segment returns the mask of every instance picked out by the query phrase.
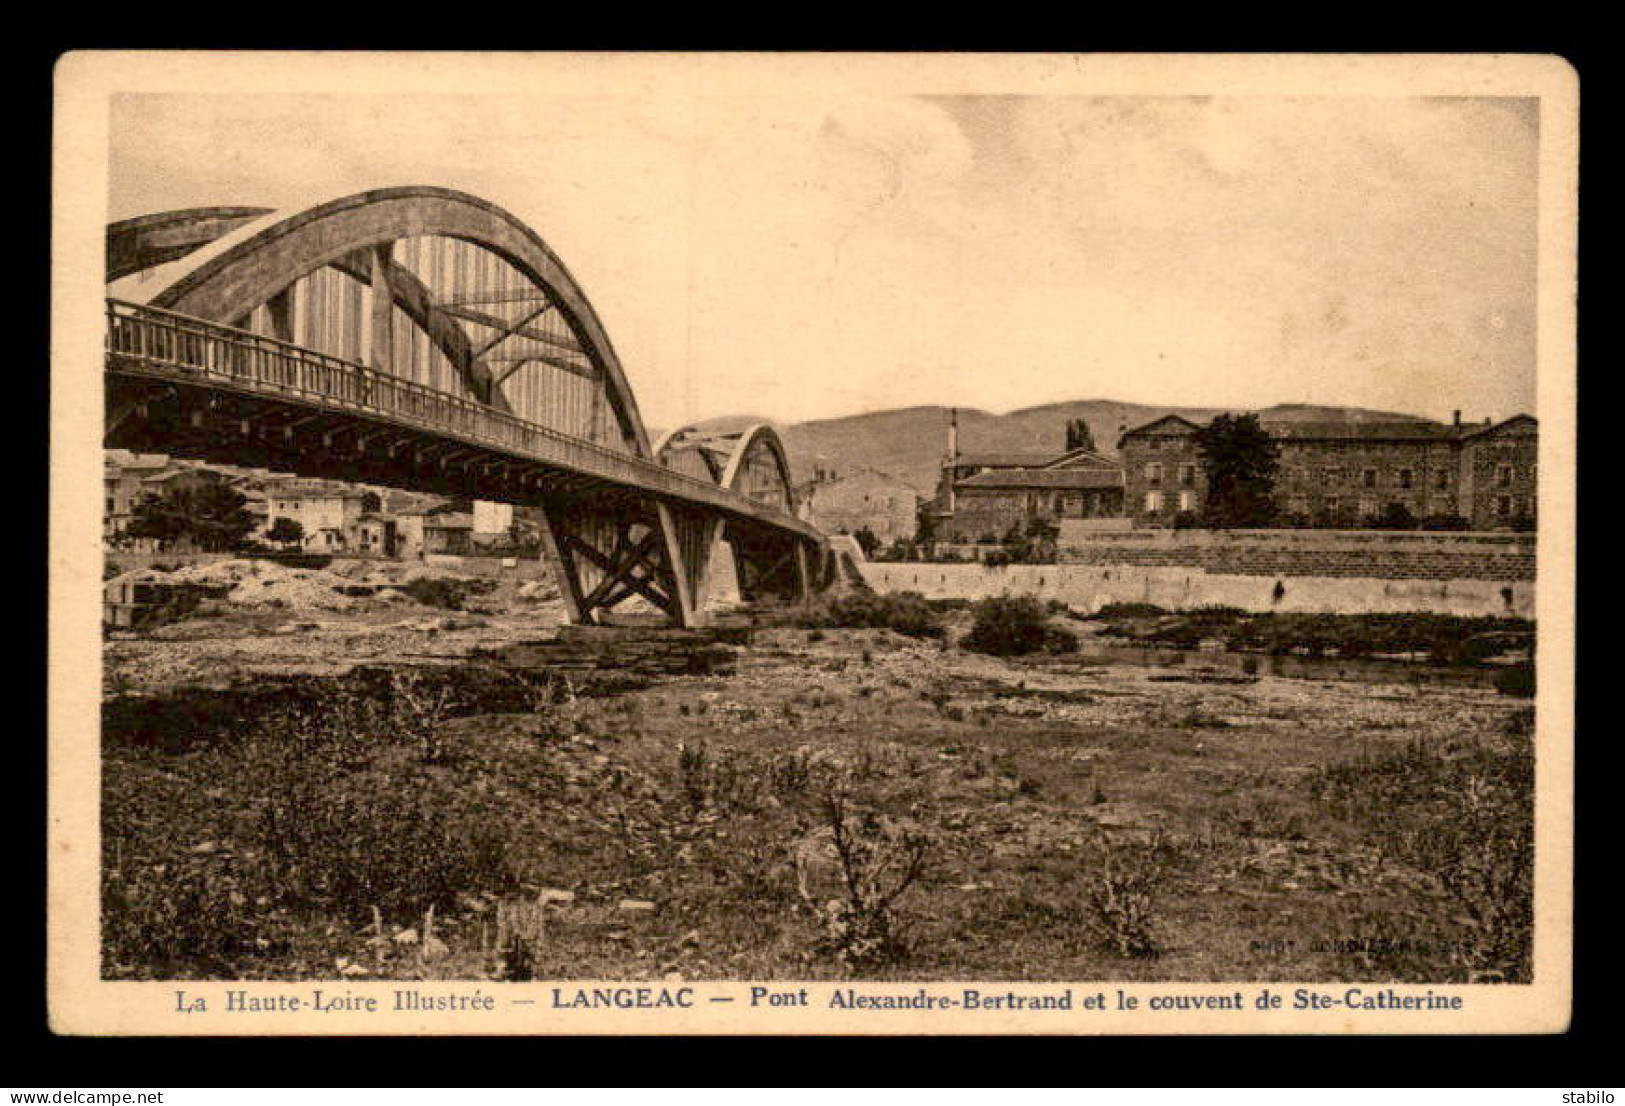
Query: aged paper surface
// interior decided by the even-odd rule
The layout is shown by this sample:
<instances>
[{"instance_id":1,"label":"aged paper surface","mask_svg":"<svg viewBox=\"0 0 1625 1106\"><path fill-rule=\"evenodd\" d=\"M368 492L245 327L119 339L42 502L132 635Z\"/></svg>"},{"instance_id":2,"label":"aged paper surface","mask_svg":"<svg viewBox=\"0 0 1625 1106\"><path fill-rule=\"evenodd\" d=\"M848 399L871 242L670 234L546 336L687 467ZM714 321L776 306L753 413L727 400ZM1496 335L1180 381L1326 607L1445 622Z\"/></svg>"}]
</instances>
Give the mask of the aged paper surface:
<instances>
[{"instance_id":1,"label":"aged paper surface","mask_svg":"<svg viewBox=\"0 0 1625 1106\"><path fill-rule=\"evenodd\" d=\"M1516 56L374 55L375 54L75 53L58 65L53 225L49 1012L62 1034L1012 1034L1562 1032L1571 1007L1575 320L1578 83L1559 59ZM1504 610L1534 618L1533 862L1490 805L1517 772L1472 745L1471 729L1529 728L1521 705L1493 692L1481 668L1457 706L1461 738L1404 743L1429 698L1454 684L1305 681L1246 666L1197 688L1171 667L1087 694L1033 675L982 695L1037 701L1058 774L1008 772L971 748L1005 716L951 701L975 693L957 668L928 688L910 685L917 654L902 652L888 686L868 648L822 664L852 693L940 714L944 736L900 748L872 715L874 748L820 752L816 726L848 725L819 695L784 704L779 736L730 685L670 683L637 702L683 728L652 779L678 790L643 796L621 737L591 725L522 732L538 749L574 748L583 849L624 833L627 873L583 871L569 888L530 868L489 887L457 882L470 865L535 830L482 808L467 828L444 829L470 789L431 722L412 767L372 764L368 792L302 808L279 785L238 808L229 743L191 747L221 705L180 693L237 676L269 687L267 668L196 672L155 691L190 638L104 626L104 514L119 509L105 451L113 428L146 422L148 450L232 464L224 441L291 442L308 420L269 422L227 384L172 425L155 415L174 380L121 403L112 385L112 349L139 325L179 334L163 312L288 343L243 344L221 328L139 354L231 374L318 360L291 348L330 342L334 379L388 354L434 361L422 335L405 337L408 276L278 222L330 200L403 188L401 221L375 236L427 286L421 319L461 318L476 388L495 375L515 402L616 433L596 403L611 394L623 434L747 414L784 425L926 406L1000 412L1098 396L1210 412L1303 403L1448 419L1456 406L1487 432L1538 419L1538 506L1493 491L1536 470L1491 465L1479 489L1491 520L1537 515L1535 581L1507 583ZM1326 687L1308 710L1328 723L1340 710L1348 755L1277 767L1260 754L1187 821L1181 781L1209 779L1180 761L1277 734L1296 688ZM273 259L322 286L280 299L269 284L224 317L197 282L251 230L307 253ZM490 305L536 293L467 291L530 247L482 221L494 203L541 237L568 271L534 312ZM1429 842L1420 811L1446 799L1368 783L1411 755L1483 820L1445 848ZM866 815L862 792L801 797L838 760L845 779L952 779L953 798L908 792L912 805ZM1393 840L1336 839L1318 821L1336 799L1392 803ZM333 609L268 604L247 636L344 635ZM1133 695L1148 711L1138 724L1098 732L1054 705ZM1135 732L1181 732L1179 748L1128 781ZM834 446L809 456L786 429L794 481L850 470ZM285 857L300 847L356 875L326 914L312 907L333 877ZM526 373L606 382L574 409ZM1420 880L1435 910L1417 929L1372 931L1393 922ZM680 887L698 863L738 867L698 901ZM625 592L698 609L675 576L667 594L628 570ZM244 771L309 782L258 738L242 747L272 759ZM337 819L264 838L268 810ZM799 802L801 837L746 840ZM682 503L647 516L681 558ZM112 226L148 254L117 281ZM532 705L548 727L576 708L575 688ZM1067 786L1094 837L1046 838L1070 816ZM393 288L392 338L360 298ZM646 846L646 810L690 811ZM352 448L330 412L315 454ZM395 696L419 713L432 694L397 676ZM308 731L355 705L308 705ZM571 541L558 517L541 527L544 548ZM756 761L729 743L742 732L768 744ZM219 304L276 266L250 264ZM821 630L794 630L797 648L831 648ZM502 360L503 342L556 348ZM1164 505L1135 490L1116 513ZM1482 440L1458 418L1440 441ZM1107 452L1128 421L1093 428ZM1266 780L1277 800L1244 795L1247 779ZM751 898L782 903L782 917L752 914ZM411 847L442 840L444 864Z\"/></svg>"}]
</instances>

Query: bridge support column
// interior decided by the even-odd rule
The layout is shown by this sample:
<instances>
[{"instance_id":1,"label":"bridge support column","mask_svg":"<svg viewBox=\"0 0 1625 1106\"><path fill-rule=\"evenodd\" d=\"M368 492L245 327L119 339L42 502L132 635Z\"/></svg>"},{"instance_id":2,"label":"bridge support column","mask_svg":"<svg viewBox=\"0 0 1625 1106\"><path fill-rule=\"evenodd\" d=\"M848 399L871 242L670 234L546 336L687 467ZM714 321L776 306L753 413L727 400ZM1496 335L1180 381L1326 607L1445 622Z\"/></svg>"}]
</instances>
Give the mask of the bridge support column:
<instances>
[{"instance_id":1,"label":"bridge support column","mask_svg":"<svg viewBox=\"0 0 1625 1106\"><path fill-rule=\"evenodd\" d=\"M607 506L599 501L552 501L540 505L543 550L551 563L570 623L588 625L601 623L605 613L635 596L661 611L669 623L687 629L704 623L703 597L707 586L713 521L703 513L654 501L632 505Z\"/></svg>"}]
</instances>

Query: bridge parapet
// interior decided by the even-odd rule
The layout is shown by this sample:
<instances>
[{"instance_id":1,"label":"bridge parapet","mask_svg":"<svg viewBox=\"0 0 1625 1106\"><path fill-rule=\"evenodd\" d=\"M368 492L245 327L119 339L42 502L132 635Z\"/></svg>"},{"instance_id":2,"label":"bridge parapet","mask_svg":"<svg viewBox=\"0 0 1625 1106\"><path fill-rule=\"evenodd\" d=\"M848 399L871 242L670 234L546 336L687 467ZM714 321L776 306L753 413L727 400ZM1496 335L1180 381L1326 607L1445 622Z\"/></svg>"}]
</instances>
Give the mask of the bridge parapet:
<instances>
[{"instance_id":1,"label":"bridge parapet","mask_svg":"<svg viewBox=\"0 0 1625 1106\"><path fill-rule=\"evenodd\" d=\"M429 431L618 484L663 494L685 502L700 502L738 516L820 539L818 532L804 522L711 482L541 426L465 397L449 394L352 362L258 334L148 306L108 300L107 356L114 371L208 384L332 411L348 412L420 431Z\"/></svg>"}]
</instances>

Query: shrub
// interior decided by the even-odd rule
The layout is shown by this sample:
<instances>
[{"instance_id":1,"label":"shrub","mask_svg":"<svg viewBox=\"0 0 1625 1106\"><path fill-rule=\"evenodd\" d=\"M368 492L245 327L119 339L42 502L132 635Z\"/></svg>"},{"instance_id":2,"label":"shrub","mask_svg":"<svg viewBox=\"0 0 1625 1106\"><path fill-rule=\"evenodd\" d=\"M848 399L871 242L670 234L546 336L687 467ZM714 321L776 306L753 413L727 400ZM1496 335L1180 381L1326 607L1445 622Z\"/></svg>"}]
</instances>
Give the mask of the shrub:
<instances>
[{"instance_id":1,"label":"shrub","mask_svg":"<svg viewBox=\"0 0 1625 1106\"><path fill-rule=\"evenodd\" d=\"M1535 671L1533 664L1523 664L1509 667L1496 674L1494 685L1499 694L1521 697L1532 697L1536 694Z\"/></svg>"},{"instance_id":2,"label":"shrub","mask_svg":"<svg viewBox=\"0 0 1625 1106\"><path fill-rule=\"evenodd\" d=\"M1133 849L1113 844L1103 833L1097 840L1093 851L1098 867L1089 890L1088 901L1101 944L1118 955L1133 958L1153 958L1161 952L1153 924L1154 897L1162 878L1159 844Z\"/></svg>"},{"instance_id":3,"label":"shrub","mask_svg":"<svg viewBox=\"0 0 1625 1106\"><path fill-rule=\"evenodd\" d=\"M822 627L889 629L907 636L922 638L941 638L944 634L944 627L937 612L919 593L906 591L881 595L870 592L857 592L827 600L802 618L803 625L812 628Z\"/></svg>"},{"instance_id":4,"label":"shrub","mask_svg":"<svg viewBox=\"0 0 1625 1106\"><path fill-rule=\"evenodd\" d=\"M496 581L481 578L423 577L413 579L398 589L424 605L451 610L463 610L468 598L487 594L497 587Z\"/></svg>"},{"instance_id":5,"label":"shrub","mask_svg":"<svg viewBox=\"0 0 1625 1106\"><path fill-rule=\"evenodd\" d=\"M902 936L894 904L922 875L930 841L918 826L870 813L855 815L849 812L844 798L834 790L824 796L823 815L836 861L840 896L820 902L809 887L806 869L798 863L798 885L802 898L822 924L816 950L855 970L871 969L901 960L909 952Z\"/></svg>"},{"instance_id":6,"label":"shrub","mask_svg":"<svg viewBox=\"0 0 1625 1106\"><path fill-rule=\"evenodd\" d=\"M1075 648L1077 638L1069 631L1052 625L1049 611L1043 603L1031 597L1001 598L983 599L973 607L973 625L961 644L972 651L998 656L1022 655L1037 652L1065 652Z\"/></svg>"},{"instance_id":7,"label":"shrub","mask_svg":"<svg viewBox=\"0 0 1625 1106\"><path fill-rule=\"evenodd\" d=\"M1093 617L1103 620L1116 620L1138 618L1159 617L1169 613L1167 609L1154 604L1142 602L1114 602L1105 604L1099 608Z\"/></svg>"}]
</instances>

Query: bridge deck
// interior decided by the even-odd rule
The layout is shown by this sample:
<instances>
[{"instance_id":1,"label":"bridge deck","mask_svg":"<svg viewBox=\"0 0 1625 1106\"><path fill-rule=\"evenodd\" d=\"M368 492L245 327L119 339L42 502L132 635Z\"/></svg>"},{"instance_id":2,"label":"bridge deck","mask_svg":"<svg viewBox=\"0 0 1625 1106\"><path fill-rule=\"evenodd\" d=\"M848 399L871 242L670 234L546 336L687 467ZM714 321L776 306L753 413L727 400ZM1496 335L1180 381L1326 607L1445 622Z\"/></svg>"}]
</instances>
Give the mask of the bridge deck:
<instances>
[{"instance_id":1,"label":"bridge deck","mask_svg":"<svg viewBox=\"0 0 1625 1106\"><path fill-rule=\"evenodd\" d=\"M502 457L687 504L704 505L731 516L822 542L821 533L773 504L763 503L648 460L610 450L463 397L446 393L348 361L250 332L156 308L109 299L107 311L107 371L128 376L210 387L430 434L474 446Z\"/></svg>"}]
</instances>

